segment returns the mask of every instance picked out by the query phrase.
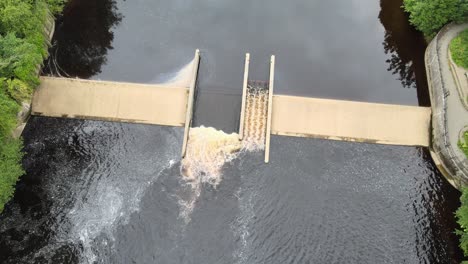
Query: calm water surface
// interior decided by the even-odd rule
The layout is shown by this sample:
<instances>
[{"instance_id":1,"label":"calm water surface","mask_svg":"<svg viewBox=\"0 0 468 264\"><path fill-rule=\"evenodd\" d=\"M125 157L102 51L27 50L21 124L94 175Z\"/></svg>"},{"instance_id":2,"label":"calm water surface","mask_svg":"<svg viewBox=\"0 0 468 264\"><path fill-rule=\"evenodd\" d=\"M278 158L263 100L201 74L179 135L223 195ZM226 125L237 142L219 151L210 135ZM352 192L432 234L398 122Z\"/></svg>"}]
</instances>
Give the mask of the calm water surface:
<instances>
[{"instance_id":1,"label":"calm water surface","mask_svg":"<svg viewBox=\"0 0 468 264\"><path fill-rule=\"evenodd\" d=\"M216 188L204 185L198 198L182 179L179 172L182 129L165 127L32 117L24 133L26 155L23 162L27 173L20 181L14 198L0 217L0 259L2 263L348 263L460 263L453 213L458 205L458 193L438 173L425 150L419 148L387 146L272 136L271 164L263 165L261 153L245 154L225 167L221 184ZM386 0L346 1L253 1L249 2L176 0L168 2L150 1L75 0L70 2L58 22L51 59L47 63L45 74L108 80L153 83L166 80L191 59L195 48L203 50L194 125L210 125L226 131L235 131L237 127L244 55L249 51L252 55L252 79L267 79L269 54L277 55L276 93L319 97L428 106L428 99L423 64L424 40L407 23L399 1Z\"/></svg>"}]
</instances>

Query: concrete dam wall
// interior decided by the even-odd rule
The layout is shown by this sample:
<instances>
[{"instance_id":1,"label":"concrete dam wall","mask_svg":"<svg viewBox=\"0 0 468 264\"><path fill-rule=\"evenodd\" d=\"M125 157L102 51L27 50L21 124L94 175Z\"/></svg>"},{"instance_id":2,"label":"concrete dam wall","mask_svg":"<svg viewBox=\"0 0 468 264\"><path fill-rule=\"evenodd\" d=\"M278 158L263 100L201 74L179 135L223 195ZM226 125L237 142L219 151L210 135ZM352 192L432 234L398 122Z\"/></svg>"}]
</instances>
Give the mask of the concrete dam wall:
<instances>
[{"instance_id":1,"label":"concrete dam wall","mask_svg":"<svg viewBox=\"0 0 468 264\"><path fill-rule=\"evenodd\" d=\"M429 146L430 138L430 131L431 109L427 107L420 107L359 102L301 97L278 95L273 95L272 134L291 136L323 138L328 139L397 145L420 146Z\"/></svg>"},{"instance_id":2,"label":"concrete dam wall","mask_svg":"<svg viewBox=\"0 0 468 264\"><path fill-rule=\"evenodd\" d=\"M273 95L272 105L271 134L290 136L311 137L372 143L417 146L429 146L431 112L430 108L409 106L369 103L279 95ZM35 91L32 107L32 114L55 117L90 119L174 126L184 126L186 122L186 116L188 109L189 88L170 85L149 85L60 78L42 77L40 87Z\"/></svg>"},{"instance_id":3,"label":"concrete dam wall","mask_svg":"<svg viewBox=\"0 0 468 264\"><path fill-rule=\"evenodd\" d=\"M175 126L183 126L185 122L189 88L184 87L159 85L150 85L130 83L112 82L46 77L41 77L41 85L36 89L32 103L32 114L53 117L76 118L126 122Z\"/></svg>"}]
</instances>

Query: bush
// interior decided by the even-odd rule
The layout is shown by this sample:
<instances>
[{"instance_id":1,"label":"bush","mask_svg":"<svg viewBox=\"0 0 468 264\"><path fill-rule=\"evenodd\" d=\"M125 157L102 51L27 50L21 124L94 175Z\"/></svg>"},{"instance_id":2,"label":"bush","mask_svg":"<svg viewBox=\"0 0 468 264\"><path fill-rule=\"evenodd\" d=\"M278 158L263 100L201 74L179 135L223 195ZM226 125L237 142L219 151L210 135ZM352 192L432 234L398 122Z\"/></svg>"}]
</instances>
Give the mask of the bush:
<instances>
[{"instance_id":1,"label":"bush","mask_svg":"<svg viewBox=\"0 0 468 264\"><path fill-rule=\"evenodd\" d=\"M23 155L21 151L22 147L22 140L9 138L3 141L0 147L0 212L3 212L4 204L10 200L13 195L15 185L18 180L24 173L20 163Z\"/></svg>"},{"instance_id":2,"label":"bush","mask_svg":"<svg viewBox=\"0 0 468 264\"><path fill-rule=\"evenodd\" d=\"M425 36L431 38L445 25L451 22L460 22L468 21L468 1L464 0L404 0L404 10L410 13L410 22L419 30L423 32Z\"/></svg>"},{"instance_id":3,"label":"bush","mask_svg":"<svg viewBox=\"0 0 468 264\"><path fill-rule=\"evenodd\" d=\"M461 236L460 237L460 247L463 251L465 256L468 256L468 188L464 187L462 190L462 194L460 199L461 203L461 204L460 208L456 211L456 215L457 221L461 228L460 230L456 230L457 235Z\"/></svg>"},{"instance_id":4,"label":"bush","mask_svg":"<svg viewBox=\"0 0 468 264\"><path fill-rule=\"evenodd\" d=\"M14 33L9 33L4 37L0 36L0 75L4 81L6 80L15 78L21 80L31 86L37 85L39 81L36 72L37 66L42 62L43 56L34 44L29 43L27 40L16 37Z\"/></svg>"},{"instance_id":5,"label":"bush","mask_svg":"<svg viewBox=\"0 0 468 264\"><path fill-rule=\"evenodd\" d=\"M464 154L468 157L468 131L465 131L463 135L463 139L458 141L458 147L462 150Z\"/></svg>"},{"instance_id":6,"label":"bush","mask_svg":"<svg viewBox=\"0 0 468 264\"><path fill-rule=\"evenodd\" d=\"M66 2L66 0L47 0L47 3L49 7L49 10L55 15L56 15L62 12L64 6Z\"/></svg>"},{"instance_id":7,"label":"bush","mask_svg":"<svg viewBox=\"0 0 468 264\"><path fill-rule=\"evenodd\" d=\"M7 95L2 87L0 87L0 143L7 139L16 125L16 115L20 108L18 104L10 98Z\"/></svg>"},{"instance_id":8,"label":"bush","mask_svg":"<svg viewBox=\"0 0 468 264\"><path fill-rule=\"evenodd\" d=\"M0 86L0 213L3 209L3 205L11 198L14 190L14 186L18 179L23 173L20 163L22 156L21 150L22 144L20 140L11 139L11 131L16 127L16 115L19 109L19 105L7 95L5 89Z\"/></svg>"},{"instance_id":9,"label":"bush","mask_svg":"<svg viewBox=\"0 0 468 264\"><path fill-rule=\"evenodd\" d=\"M466 30L461 33L455 38L452 41L450 45L450 50L452 57L452 58L456 64L467 69L468 69L468 30Z\"/></svg>"}]
</instances>

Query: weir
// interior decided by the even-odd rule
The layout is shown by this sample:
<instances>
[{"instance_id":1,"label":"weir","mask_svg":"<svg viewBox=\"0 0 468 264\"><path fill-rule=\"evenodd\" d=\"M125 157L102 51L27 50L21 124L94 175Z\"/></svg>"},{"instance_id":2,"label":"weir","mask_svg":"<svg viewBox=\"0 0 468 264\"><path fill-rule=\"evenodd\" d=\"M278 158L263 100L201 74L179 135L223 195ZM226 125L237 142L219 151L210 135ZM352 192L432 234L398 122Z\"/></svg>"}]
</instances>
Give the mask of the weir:
<instances>
[{"instance_id":1,"label":"weir","mask_svg":"<svg viewBox=\"0 0 468 264\"><path fill-rule=\"evenodd\" d=\"M32 102L32 115L37 115L53 117L87 119L136 123L173 126L184 126L186 117L186 107L188 100L189 89L185 87L162 85L151 85L114 82L48 77L40 77L41 84L35 91Z\"/></svg>"},{"instance_id":2,"label":"weir","mask_svg":"<svg viewBox=\"0 0 468 264\"><path fill-rule=\"evenodd\" d=\"M430 138L430 131L431 109L427 107L420 107L348 101L278 95L273 95L273 102L274 107L272 125L272 133L278 135L305 137L310 137L359 142L411 146L429 146Z\"/></svg>"},{"instance_id":3,"label":"weir","mask_svg":"<svg viewBox=\"0 0 468 264\"><path fill-rule=\"evenodd\" d=\"M266 82L248 81L250 55L246 54L241 114L238 138L242 141L242 149L253 150L265 149L265 162L269 161L270 134L288 136L319 138L371 143L429 147L431 111L429 107L420 107L301 97L273 94L275 56L270 57L270 80ZM41 84L35 92L32 103L32 114L54 117L88 119L172 126L185 126L182 155L185 155L190 135L190 127L193 110L193 99L195 91L200 55L197 49L192 65L190 82L186 84L177 83L153 85L47 77L41 77Z\"/></svg>"}]
</instances>

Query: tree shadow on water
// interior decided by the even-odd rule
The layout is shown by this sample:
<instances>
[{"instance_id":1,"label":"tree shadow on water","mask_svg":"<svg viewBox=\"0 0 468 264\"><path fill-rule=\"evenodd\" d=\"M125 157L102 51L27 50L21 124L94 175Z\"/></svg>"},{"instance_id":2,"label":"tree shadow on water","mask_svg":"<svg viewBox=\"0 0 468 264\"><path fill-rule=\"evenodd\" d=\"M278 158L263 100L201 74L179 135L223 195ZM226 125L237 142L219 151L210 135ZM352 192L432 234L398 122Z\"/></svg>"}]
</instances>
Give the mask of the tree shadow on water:
<instances>
[{"instance_id":1,"label":"tree shadow on water","mask_svg":"<svg viewBox=\"0 0 468 264\"><path fill-rule=\"evenodd\" d=\"M117 9L115 0L72 0L64 7L63 15L56 19L56 28L51 47L49 51L50 55L49 59L45 62L43 73L47 75L69 77L89 78L101 72L101 66L106 63L108 50L113 49L112 44L114 37L113 28L121 22L122 16Z\"/></svg>"},{"instance_id":2,"label":"tree shadow on water","mask_svg":"<svg viewBox=\"0 0 468 264\"><path fill-rule=\"evenodd\" d=\"M385 53L391 57L386 61L389 64L388 71L395 75L399 75L399 79L405 88L416 88L419 104L421 106L430 106L430 102L427 85L424 61L424 57L425 49L427 45L423 35L414 28L408 21L408 16L402 8L403 4L403 0L380 0L381 10L379 14L379 18L385 30L385 35L383 44Z\"/></svg>"}]
</instances>

